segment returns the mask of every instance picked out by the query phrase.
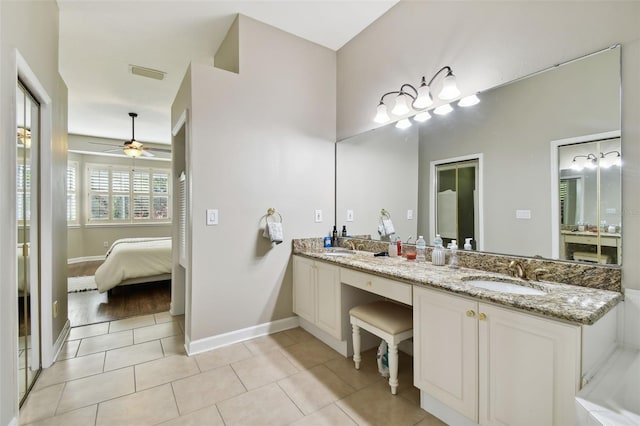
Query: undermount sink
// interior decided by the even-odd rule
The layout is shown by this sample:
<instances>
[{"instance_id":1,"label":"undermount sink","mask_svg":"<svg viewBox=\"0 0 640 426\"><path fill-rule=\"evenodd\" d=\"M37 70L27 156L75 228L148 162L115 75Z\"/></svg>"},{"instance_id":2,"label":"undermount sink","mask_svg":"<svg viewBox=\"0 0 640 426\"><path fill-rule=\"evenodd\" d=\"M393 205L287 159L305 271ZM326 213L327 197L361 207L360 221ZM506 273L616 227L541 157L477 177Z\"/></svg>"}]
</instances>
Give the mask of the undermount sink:
<instances>
[{"instance_id":1,"label":"undermount sink","mask_svg":"<svg viewBox=\"0 0 640 426\"><path fill-rule=\"evenodd\" d=\"M494 281L487 279L471 279L463 281L467 284L474 287L498 292L522 295L546 295L546 292L538 289L518 284L500 281Z\"/></svg>"},{"instance_id":2,"label":"undermount sink","mask_svg":"<svg viewBox=\"0 0 640 426\"><path fill-rule=\"evenodd\" d=\"M325 252L322 254L329 256L349 256L355 254L355 251L347 249L341 248L331 248L333 249L329 249Z\"/></svg>"}]
</instances>

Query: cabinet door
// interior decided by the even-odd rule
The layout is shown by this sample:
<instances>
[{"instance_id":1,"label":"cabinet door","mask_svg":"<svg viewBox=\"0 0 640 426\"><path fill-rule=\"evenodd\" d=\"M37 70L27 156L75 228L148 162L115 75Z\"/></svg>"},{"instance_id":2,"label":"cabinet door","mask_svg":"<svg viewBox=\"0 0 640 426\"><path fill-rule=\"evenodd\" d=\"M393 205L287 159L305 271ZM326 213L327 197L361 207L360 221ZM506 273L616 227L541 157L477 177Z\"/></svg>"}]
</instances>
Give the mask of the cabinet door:
<instances>
[{"instance_id":1,"label":"cabinet door","mask_svg":"<svg viewBox=\"0 0 640 426\"><path fill-rule=\"evenodd\" d=\"M437 291L420 288L416 286L413 293L414 305L414 385L422 390L477 423L478 404L477 339L477 302L454 296L447 295Z\"/></svg>"},{"instance_id":2,"label":"cabinet door","mask_svg":"<svg viewBox=\"0 0 640 426\"><path fill-rule=\"evenodd\" d=\"M322 263L323 262L316 262L316 291L317 297L316 314L316 325L330 334L339 340L342 340L341 313L340 309L341 305L340 300L340 276L338 267Z\"/></svg>"},{"instance_id":3,"label":"cabinet door","mask_svg":"<svg viewBox=\"0 0 640 426\"><path fill-rule=\"evenodd\" d=\"M293 312L310 322L315 323L315 268L313 261L302 257L294 256L293 261Z\"/></svg>"},{"instance_id":4,"label":"cabinet door","mask_svg":"<svg viewBox=\"0 0 640 426\"><path fill-rule=\"evenodd\" d=\"M574 413L575 409L574 398L579 386L580 368L580 327L570 325L511 311L481 303L478 310L487 317L479 321L479 337L480 425L575 425Z\"/></svg>"}]
</instances>

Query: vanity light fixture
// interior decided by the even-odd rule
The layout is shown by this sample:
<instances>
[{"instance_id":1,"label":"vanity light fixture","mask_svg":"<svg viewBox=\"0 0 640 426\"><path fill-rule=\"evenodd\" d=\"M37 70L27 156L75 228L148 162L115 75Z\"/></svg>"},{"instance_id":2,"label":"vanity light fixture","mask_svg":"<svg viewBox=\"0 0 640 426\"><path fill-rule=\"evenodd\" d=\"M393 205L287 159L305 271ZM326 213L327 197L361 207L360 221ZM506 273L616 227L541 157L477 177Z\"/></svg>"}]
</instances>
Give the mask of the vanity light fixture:
<instances>
[{"instance_id":1,"label":"vanity light fixture","mask_svg":"<svg viewBox=\"0 0 640 426\"><path fill-rule=\"evenodd\" d=\"M440 75L446 72L438 98L446 101L451 100L459 96L460 92L457 86L454 74L449 66L444 66L434 74L428 84L424 75L418 88L410 84L406 83L401 86L399 90L388 92L381 96L374 121L381 124L388 122L390 118L384 101L387 96L396 94L395 103L391 113L396 116L402 116L412 112L426 112L427 108L434 104L430 92L430 88L436 78ZM431 115L421 115L418 121L423 121L429 118ZM405 122L397 127L407 128L412 124L407 120L409 125Z\"/></svg>"},{"instance_id":2,"label":"vanity light fixture","mask_svg":"<svg viewBox=\"0 0 640 426\"><path fill-rule=\"evenodd\" d=\"M432 106L434 102L431 93L431 86L437 77L446 72L442 82L442 86L437 96L440 100L449 101L457 98L460 94L454 74L449 66L444 66L433 75L428 84L424 75L418 87L405 83L396 91L387 92L381 96L374 119L375 123L384 124L391 120L385 101L386 96L396 94L395 102L391 112L392 116L403 117L414 112L413 120L417 122L424 122L431 118L428 108ZM458 105L462 107L474 106L481 101L475 93L459 100ZM445 115L454 110L451 104L447 103L434 108L433 113L439 115ZM411 121L405 117L396 123L397 128L405 129L411 126Z\"/></svg>"}]
</instances>

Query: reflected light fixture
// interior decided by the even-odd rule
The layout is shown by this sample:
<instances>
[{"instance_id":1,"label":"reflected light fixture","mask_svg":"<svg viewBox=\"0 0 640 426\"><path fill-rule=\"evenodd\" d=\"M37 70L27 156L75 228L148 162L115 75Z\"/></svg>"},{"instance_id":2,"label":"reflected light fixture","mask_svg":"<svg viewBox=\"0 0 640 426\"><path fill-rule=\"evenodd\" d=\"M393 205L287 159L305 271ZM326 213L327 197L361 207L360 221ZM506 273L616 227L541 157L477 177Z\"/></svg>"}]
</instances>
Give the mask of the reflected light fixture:
<instances>
[{"instance_id":1,"label":"reflected light fixture","mask_svg":"<svg viewBox=\"0 0 640 426\"><path fill-rule=\"evenodd\" d=\"M434 74L428 83L424 75L417 89L413 84L404 83L399 90L387 92L381 96L374 119L376 123L382 124L392 121L385 103L385 98L391 95L396 95L394 105L390 112L394 116L401 117L412 113L416 115L412 118L418 122L423 122L432 117L427 110L435 103L431 94L431 87L438 76L444 75L441 88L437 95L438 99L448 101L457 98L461 93L456 84L456 78L450 66L444 66ZM479 103L479 98L476 94L460 99L459 106L471 106ZM454 110L450 104L446 104L437 107L433 112L440 115L446 114ZM411 126L411 122L408 118L404 118L395 125L399 128L407 128Z\"/></svg>"},{"instance_id":2,"label":"reflected light fixture","mask_svg":"<svg viewBox=\"0 0 640 426\"><path fill-rule=\"evenodd\" d=\"M577 155L573 157L571 168L576 171L580 171L584 169L584 168L593 169L597 167L597 158L594 154L590 153L586 155ZM579 158L584 158L584 160L578 161Z\"/></svg>"},{"instance_id":3,"label":"reflected light fixture","mask_svg":"<svg viewBox=\"0 0 640 426\"><path fill-rule=\"evenodd\" d=\"M600 152L600 166L604 168L609 168L613 166L621 167L621 155L619 151L610 151L605 153Z\"/></svg>"},{"instance_id":4,"label":"reflected light fixture","mask_svg":"<svg viewBox=\"0 0 640 426\"><path fill-rule=\"evenodd\" d=\"M449 103L441 105L434 109L434 114L441 115L445 115L453 111L453 109Z\"/></svg>"}]
</instances>

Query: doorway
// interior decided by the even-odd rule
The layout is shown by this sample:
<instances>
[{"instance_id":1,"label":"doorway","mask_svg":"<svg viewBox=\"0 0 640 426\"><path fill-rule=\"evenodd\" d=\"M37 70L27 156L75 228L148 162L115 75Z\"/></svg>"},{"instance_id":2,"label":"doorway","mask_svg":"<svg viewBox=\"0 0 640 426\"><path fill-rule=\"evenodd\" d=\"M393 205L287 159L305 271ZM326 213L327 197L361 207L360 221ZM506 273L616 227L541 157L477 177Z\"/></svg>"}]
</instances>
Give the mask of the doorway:
<instances>
[{"instance_id":1,"label":"doorway","mask_svg":"<svg viewBox=\"0 0 640 426\"><path fill-rule=\"evenodd\" d=\"M40 310L40 231L39 191L40 185L39 173L40 169L39 159L40 137L40 105L22 82L18 81L16 88L16 124L17 130L16 183L16 220L18 244L17 250L18 290L18 387L20 406L24 402L41 369Z\"/></svg>"}]
</instances>

